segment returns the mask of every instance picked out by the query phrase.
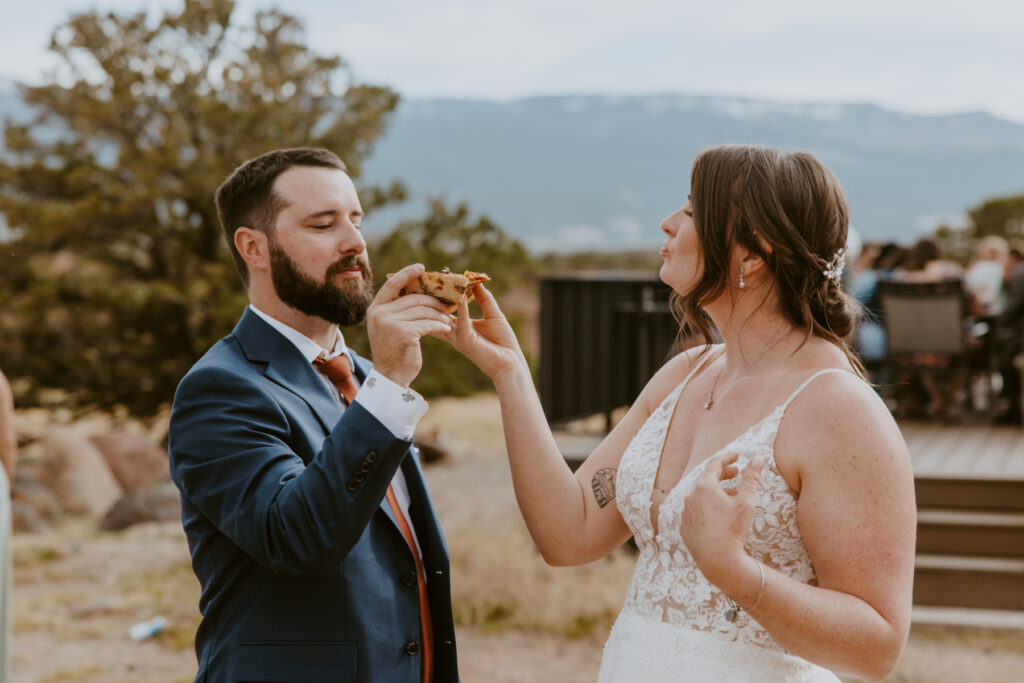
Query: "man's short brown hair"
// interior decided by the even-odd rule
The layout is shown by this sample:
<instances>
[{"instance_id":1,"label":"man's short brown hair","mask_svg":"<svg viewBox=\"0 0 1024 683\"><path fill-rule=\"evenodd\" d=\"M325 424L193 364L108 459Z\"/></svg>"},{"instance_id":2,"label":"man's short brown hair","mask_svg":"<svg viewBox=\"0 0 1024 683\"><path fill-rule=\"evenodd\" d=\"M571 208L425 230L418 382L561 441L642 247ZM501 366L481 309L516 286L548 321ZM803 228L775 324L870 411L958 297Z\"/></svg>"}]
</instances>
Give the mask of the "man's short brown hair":
<instances>
[{"instance_id":1,"label":"man's short brown hair","mask_svg":"<svg viewBox=\"0 0 1024 683\"><path fill-rule=\"evenodd\" d=\"M215 202L224 234L243 283L248 287L249 277L247 266L234 244L234 235L239 227L248 227L272 235L278 214L287 206L286 202L273 192L273 184L280 174L294 166L307 166L333 168L347 172L346 166L337 155L327 149L303 147L275 150L246 161L232 172L215 192Z\"/></svg>"}]
</instances>

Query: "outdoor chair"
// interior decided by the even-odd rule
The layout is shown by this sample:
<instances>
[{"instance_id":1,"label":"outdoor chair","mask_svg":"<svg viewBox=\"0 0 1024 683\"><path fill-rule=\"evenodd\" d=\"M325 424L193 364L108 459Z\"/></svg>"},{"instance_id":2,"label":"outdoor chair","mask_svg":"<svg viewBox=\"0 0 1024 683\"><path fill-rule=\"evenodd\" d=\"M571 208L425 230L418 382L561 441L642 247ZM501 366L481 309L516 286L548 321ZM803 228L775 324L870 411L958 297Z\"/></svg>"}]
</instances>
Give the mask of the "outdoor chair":
<instances>
[{"instance_id":1,"label":"outdoor chair","mask_svg":"<svg viewBox=\"0 0 1024 683\"><path fill-rule=\"evenodd\" d=\"M970 395L973 351L967 325L965 297L962 282L955 280L938 282L912 283L886 280L878 283L878 292L886 335L886 356L882 364L889 390L899 395L897 414L904 417L918 416L928 410L915 410L915 394L926 396L925 403L935 400L935 391L943 397L943 408L936 418L962 419L961 405Z\"/></svg>"}]
</instances>

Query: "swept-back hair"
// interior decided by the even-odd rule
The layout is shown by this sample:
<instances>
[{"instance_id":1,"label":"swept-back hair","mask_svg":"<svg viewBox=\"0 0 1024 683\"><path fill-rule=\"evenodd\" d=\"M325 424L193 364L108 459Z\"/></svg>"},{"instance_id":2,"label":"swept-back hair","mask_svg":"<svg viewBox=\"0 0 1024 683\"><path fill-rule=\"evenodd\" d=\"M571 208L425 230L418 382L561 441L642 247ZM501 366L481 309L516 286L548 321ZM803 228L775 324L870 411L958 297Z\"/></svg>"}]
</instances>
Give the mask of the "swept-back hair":
<instances>
[{"instance_id":1,"label":"swept-back hair","mask_svg":"<svg viewBox=\"0 0 1024 683\"><path fill-rule=\"evenodd\" d=\"M674 309L682 324L699 333L708 345L715 339L712 323L702 308L725 293L730 275L730 255L737 244L760 256L768 268L783 316L805 334L805 341L813 335L829 340L844 350L855 368L863 373L863 366L844 341L854 329L861 307L824 273L838 251L846 246L849 222L847 205L841 186L831 171L809 153L787 153L773 147L726 145L704 150L695 160L691 174L691 206L703 264L703 275L691 291L674 296Z\"/></svg>"}]
</instances>

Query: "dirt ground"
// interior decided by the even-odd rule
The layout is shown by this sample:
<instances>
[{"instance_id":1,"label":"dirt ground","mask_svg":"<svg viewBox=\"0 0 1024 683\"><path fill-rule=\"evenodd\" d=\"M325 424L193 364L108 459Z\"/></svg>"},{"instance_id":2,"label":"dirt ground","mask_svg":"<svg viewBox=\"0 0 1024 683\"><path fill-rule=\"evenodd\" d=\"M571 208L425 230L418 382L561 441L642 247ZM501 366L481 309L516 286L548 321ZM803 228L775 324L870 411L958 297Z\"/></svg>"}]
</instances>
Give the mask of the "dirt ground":
<instances>
[{"instance_id":1,"label":"dirt ground","mask_svg":"<svg viewBox=\"0 0 1024 683\"><path fill-rule=\"evenodd\" d=\"M461 675L465 683L582 683L595 681L604 637L624 594L632 560L626 550L581 569L548 568L534 551L517 513L506 464L495 399L486 396L470 401L435 401L421 428L425 433L437 428L452 450L446 462L428 467L427 476L450 544ZM118 533L100 533L89 520L71 520L44 534L14 537L15 584L12 677L14 683L100 682L191 682L196 668L192 639L198 620L198 586L190 568L184 537L178 522L143 524ZM889 681L922 683L1024 681L1024 631L915 626L902 659ZM160 615L168 625L154 637L136 642L128 635L131 626Z\"/></svg>"}]
</instances>

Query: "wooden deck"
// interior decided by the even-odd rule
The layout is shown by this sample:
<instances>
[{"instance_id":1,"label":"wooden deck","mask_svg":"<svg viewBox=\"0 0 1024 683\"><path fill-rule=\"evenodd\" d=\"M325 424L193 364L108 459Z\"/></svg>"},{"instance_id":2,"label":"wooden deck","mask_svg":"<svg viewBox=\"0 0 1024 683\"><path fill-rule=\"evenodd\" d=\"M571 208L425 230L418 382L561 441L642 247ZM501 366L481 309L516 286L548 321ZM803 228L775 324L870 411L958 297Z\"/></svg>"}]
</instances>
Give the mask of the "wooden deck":
<instances>
[{"instance_id":1,"label":"wooden deck","mask_svg":"<svg viewBox=\"0 0 1024 683\"><path fill-rule=\"evenodd\" d=\"M981 424L955 425L920 422L900 423L914 471L918 518L914 589L915 621L1018 628L1024 627L1024 429ZM602 434L555 434L566 460L575 468L599 444Z\"/></svg>"},{"instance_id":2,"label":"wooden deck","mask_svg":"<svg viewBox=\"0 0 1024 683\"><path fill-rule=\"evenodd\" d=\"M949 425L932 422L906 422L900 424L911 458L915 477L952 477L1024 480L1024 429L1006 426L984 425ZM566 459L576 466L594 450L603 438L604 434L556 432L556 439Z\"/></svg>"},{"instance_id":3,"label":"wooden deck","mask_svg":"<svg viewBox=\"0 0 1024 683\"><path fill-rule=\"evenodd\" d=\"M915 477L948 477L1014 479L1024 480L1024 429L1008 426L980 425L948 425L930 422L908 422L900 424L911 458Z\"/></svg>"}]
</instances>

